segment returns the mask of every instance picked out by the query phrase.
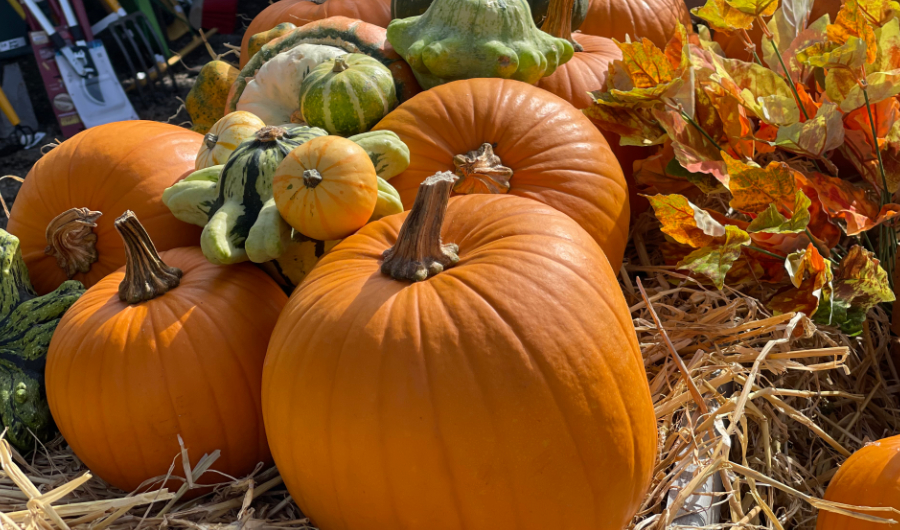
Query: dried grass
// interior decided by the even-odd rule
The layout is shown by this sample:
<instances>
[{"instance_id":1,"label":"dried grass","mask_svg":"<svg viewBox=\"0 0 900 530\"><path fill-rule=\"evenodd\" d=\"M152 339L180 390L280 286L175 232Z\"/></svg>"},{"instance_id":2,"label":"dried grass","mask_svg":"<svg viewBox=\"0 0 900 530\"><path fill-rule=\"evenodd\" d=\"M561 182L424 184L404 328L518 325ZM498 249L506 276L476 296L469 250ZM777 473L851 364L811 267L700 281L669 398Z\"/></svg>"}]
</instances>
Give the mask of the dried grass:
<instances>
[{"instance_id":1,"label":"dried grass","mask_svg":"<svg viewBox=\"0 0 900 530\"><path fill-rule=\"evenodd\" d=\"M630 528L637 530L683 529L685 511L711 504L721 508L722 521L704 528L814 529L817 510L831 510L879 521L864 508L840 505L822 500L829 480L846 457L870 441L900 432L900 407L895 396L900 387L900 378L892 356L889 317L880 309L873 310L863 336L851 339L835 330L817 327L802 315L772 315L756 297L729 289L719 292L658 264L662 262L656 250L661 242L659 231L645 229L652 220L639 221L621 279L641 344L659 427L659 458L650 490ZM150 482L131 495L115 490L90 475L61 439L41 449L27 462L0 439L0 530L90 527L95 529L182 528L193 530L311 528L286 491L276 470L269 469L240 480L225 478L215 491L188 502L181 499L194 480L186 481L177 493L158 488L166 476ZM218 457L207 454L191 472L195 479ZM185 450L172 462L173 470L187 460ZM754 286L754 295L764 297L766 286Z\"/></svg>"}]
</instances>

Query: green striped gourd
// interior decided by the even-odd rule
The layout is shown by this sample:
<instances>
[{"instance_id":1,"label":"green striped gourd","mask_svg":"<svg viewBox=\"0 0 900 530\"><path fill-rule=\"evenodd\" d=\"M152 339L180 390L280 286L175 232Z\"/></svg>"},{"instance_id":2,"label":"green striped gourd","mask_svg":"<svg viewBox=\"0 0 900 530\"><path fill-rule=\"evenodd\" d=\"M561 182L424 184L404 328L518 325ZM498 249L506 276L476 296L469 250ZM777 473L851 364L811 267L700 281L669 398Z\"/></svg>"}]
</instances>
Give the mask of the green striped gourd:
<instances>
[{"instance_id":1,"label":"green striped gourd","mask_svg":"<svg viewBox=\"0 0 900 530\"><path fill-rule=\"evenodd\" d=\"M327 135L324 130L302 126L293 128L267 127L259 130L254 137L243 142L227 161L223 168L217 183L215 202L209 210L210 216L201 236L201 248L209 261L218 264L231 264L249 260L262 263L281 255L286 240L290 238L290 228L280 217L272 196L272 177L279 164L291 150L314 137Z\"/></svg>"},{"instance_id":2,"label":"green striped gourd","mask_svg":"<svg viewBox=\"0 0 900 530\"><path fill-rule=\"evenodd\" d=\"M412 68L413 72L421 87L427 89L455 80L475 78L507 78L535 84L543 77L551 75L557 67L572 58L575 49L569 41L549 35L535 27L528 0L434 0L423 15L393 20L387 28L387 39Z\"/></svg>"},{"instance_id":3,"label":"green striped gourd","mask_svg":"<svg viewBox=\"0 0 900 530\"><path fill-rule=\"evenodd\" d=\"M331 134L349 136L367 131L398 105L398 101L391 72L377 60L362 54L348 54L319 64L304 78L300 88L300 109L305 121L312 126L323 128Z\"/></svg>"},{"instance_id":4,"label":"green striped gourd","mask_svg":"<svg viewBox=\"0 0 900 530\"><path fill-rule=\"evenodd\" d=\"M48 442L55 434L55 426L48 406L44 384L44 367L51 338L63 314L86 291L79 281L66 281L54 291L39 297L31 284L29 274L22 257L18 239L0 228L0 420L6 430L5 438L22 453L30 452L36 445L34 435L42 442Z\"/></svg>"},{"instance_id":5,"label":"green striped gourd","mask_svg":"<svg viewBox=\"0 0 900 530\"><path fill-rule=\"evenodd\" d=\"M349 140L354 141L368 153L379 178L389 180L406 170L410 163L410 153L409 149L396 133L388 130L379 130L359 134L350 137Z\"/></svg>"}]
</instances>

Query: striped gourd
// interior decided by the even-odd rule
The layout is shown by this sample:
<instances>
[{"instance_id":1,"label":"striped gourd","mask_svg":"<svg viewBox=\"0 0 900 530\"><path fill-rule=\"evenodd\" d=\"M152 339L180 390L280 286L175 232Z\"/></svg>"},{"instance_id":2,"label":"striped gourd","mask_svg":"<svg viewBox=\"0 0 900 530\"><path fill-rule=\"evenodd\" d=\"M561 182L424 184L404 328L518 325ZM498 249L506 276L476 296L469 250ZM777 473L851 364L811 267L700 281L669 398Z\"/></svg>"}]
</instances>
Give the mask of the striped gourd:
<instances>
[{"instance_id":1,"label":"striped gourd","mask_svg":"<svg viewBox=\"0 0 900 530\"><path fill-rule=\"evenodd\" d=\"M313 138L326 135L324 130L302 126L289 129L278 127L265 127L238 147L224 166L216 187L217 199L210 209L210 216L201 236L201 248L209 261L218 264L230 264L248 260L259 263L273 259L281 255L291 234L290 227L282 220L274 203L272 192L272 178L276 169L284 158L292 149Z\"/></svg>"},{"instance_id":2,"label":"striped gourd","mask_svg":"<svg viewBox=\"0 0 900 530\"><path fill-rule=\"evenodd\" d=\"M311 71L300 85L300 108L305 121L312 126L321 127L333 135L348 136L368 131L398 104L395 87L390 70L373 58L360 54L348 54L322 63Z\"/></svg>"},{"instance_id":3,"label":"striped gourd","mask_svg":"<svg viewBox=\"0 0 900 530\"><path fill-rule=\"evenodd\" d=\"M266 125L260 118L250 112L238 111L228 114L216 122L205 136L197 156L195 167L198 170L223 164L227 161L232 152L245 140L251 137L260 129Z\"/></svg>"}]
</instances>

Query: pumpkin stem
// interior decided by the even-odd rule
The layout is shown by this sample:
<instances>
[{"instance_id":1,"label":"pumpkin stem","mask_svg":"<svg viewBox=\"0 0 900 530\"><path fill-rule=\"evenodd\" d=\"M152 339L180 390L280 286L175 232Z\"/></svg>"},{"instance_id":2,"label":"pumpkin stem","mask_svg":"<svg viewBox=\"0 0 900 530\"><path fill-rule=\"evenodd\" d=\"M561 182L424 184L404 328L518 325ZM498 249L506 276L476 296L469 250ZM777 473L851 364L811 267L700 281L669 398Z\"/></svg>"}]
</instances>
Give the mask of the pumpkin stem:
<instances>
[{"instance_id":1,"label":"pumpkin stem","mask_svg":"<svg viewBox=\"0 0 900 530\"><path fill-rule=\"evenodd\" d=\"M125 276L119 287L119 299L133 305L162 295L179 285L183 273L179 268L170 267L162 261L151 239L132 211L128 210L114 221L115 227L123 239L126 256L126 269Z\"/></svg>"},{"instance_id":2,"label":"pumpkin stem","mask_svg":"<svg viewBox=\"0 0 900 530\"><path fill-rule=\"evenodd\" d=\"M316 169L310 169L303 172L303 182L306 187L312 189L318 186L322 182L323 178L319 171Z\"/></svg>"},{"instance_id":3,"label":"pumpkin stem","mask_svg":"<svg viewBox=\"0 0 900 530\"><path fill-rule=\"evenodd\" d=\"M583 51L583 47L572 38L572 18L575 5L575 0L550 0L547 17L542 25L541 30L553 36L568 40L578 52Z\"/></svg>"},{"instance_id":4,"label":"pumpkin stem","mask_svg":"<svg viewBox=\"0 0 900 530\"><path fill-rule=\"evenodd\" d=\"M98 260L98 254L96 247L97 236L92 229L97 226L96 221L103 213L85 208L72 208L55 217L48 225L45 233L48 245L45 249L45 254L55 258L59 267L65 271L68 278L72 279L77 273L88 273L92 264Z\"/></svg>"},{"instance_id":5,"label":"pumpkin stem","mask_svg":"<svg viewBox=\"0 0 900 530\"><path fill-rule=\"evenodd\" d=\"M207 148L211 150L215 148L218 141L218 136L211 133L209 133L204 136L204 142Z\"/></svg>"},{"instance_id":6,"label":"pumpkin stem","mask_svg":"<svg viewBox=\"0 0 900 530\"><path fill-rule=\"evenodd\" d=\"M339 73L344 71L350 68L346 61L345 56L339 56L334 59L334 66L332 72Z\"/></svg>"},{"instance_id":7,"label":"pumpkin stem","mask_svg":"<svg viewBox=\"0 0 900 530\"><path fill-rule=\"evenodd\" d=\"M459 261L457 244L441 244L441 230L449 199L450 192L456 178L451 172L439 172L425 180L420 186L413 206L399 232L395 246L383 252L382 273L390 276L395 279L415 282L424 280L443 271Z\"/></svg>"},{"instance_id":8,"label":"pumpkin stem","mask_svg":"<svg viewBox=\"0 0 900 530\"><path fill-rule=\"evenodd\" d=\"M265 142L272 142L281 139L287 132L287 130L281 127L275 126L267 126L258 130L255 134L258 141Z\"/></svg>"},{"instance_id":9,"label":"pumpkin stem","mask_svg":"<svg viewBox=\"0 0 900 530\"><path fill-rule=\"evenodd\" d=\"M483 193L504 194L510 190L510 180L513 175L513 169L503 166L500 157L494 154L492 144L484 143L479 149L471 151L464 155L456 155L453 160L456 167L455 172L459 179L454 186L454 191L461 194Z\"/></svg>"},{"instance_id":10,"label":"pumpkin stem","mask_svg":"<svg viewBox=\"0 0 900 530\"><path fill-rule=\"evenodd\" d=\"M303 126L308 124L304 119L300 110L293 111L290 117L290 123Z\"/></svg>"}]
</instances>

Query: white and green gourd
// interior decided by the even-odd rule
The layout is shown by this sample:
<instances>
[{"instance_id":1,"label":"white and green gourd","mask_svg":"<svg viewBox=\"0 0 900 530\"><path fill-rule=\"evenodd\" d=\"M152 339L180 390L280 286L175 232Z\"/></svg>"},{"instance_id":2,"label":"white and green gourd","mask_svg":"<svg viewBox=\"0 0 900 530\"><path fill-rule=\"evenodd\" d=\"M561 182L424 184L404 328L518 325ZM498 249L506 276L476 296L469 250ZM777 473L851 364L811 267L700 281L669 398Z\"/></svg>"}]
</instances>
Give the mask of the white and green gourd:
<instances>
[{"instance_id":1,"label":"white and green gourd","mask_svg":"<svg viewBox=\"0 0 900 530\"><path fill-rule=\"evenodd\" d=\"M346 137L367 131L398 105L395 85L390 70L377 60L363 54L347 54L322 63L313 69L302 82L300 90L300 108L303 118L310 126L319 127L332 134Z\"/></svg>"}]
</instances>

